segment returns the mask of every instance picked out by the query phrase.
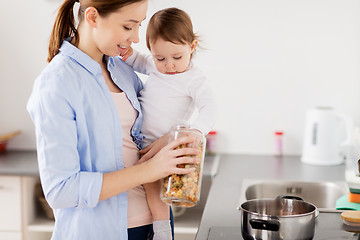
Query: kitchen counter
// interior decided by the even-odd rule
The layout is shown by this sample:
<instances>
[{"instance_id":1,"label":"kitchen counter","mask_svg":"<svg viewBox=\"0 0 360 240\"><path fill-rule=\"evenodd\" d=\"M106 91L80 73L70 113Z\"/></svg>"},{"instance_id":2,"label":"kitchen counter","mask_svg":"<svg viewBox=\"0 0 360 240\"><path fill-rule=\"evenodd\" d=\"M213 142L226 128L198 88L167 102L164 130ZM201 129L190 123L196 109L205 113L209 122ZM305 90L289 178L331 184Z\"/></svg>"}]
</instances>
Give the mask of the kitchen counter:
<instances>
[{"instance_id":1,"label":"kitchen counter","mask_svg":"<svg viewBox=\"0 0 360 240\"><path fill-rule=\"evenodd\" d=\"M29 151L7 150L7 151L0 153L0 175L6 175L27 176L39 176L39 172L36 151Z\"/></svg>"},{"instance_id":2,"label":"kitchen counter","mask_svg":"<svg viewBox=\"0 0 360 240\"><path fill-rule=\"evenodd\" d=\"M299 156L291 156L275 157L271 156L233 155L228 155L221 155L218 171L212 182L212 183L197 235L195 240L204 240L208 239L209 235L210 230L220 232L221 229L230 232L231 228L234 234L237 228L240 234L240 213L237 209L239 202L241 185L243 179L263 179L317 181L345 181L345 165L329 166L319 166L309 165L301 163ZM316 229L316 234L314 239L328 239L330 231L332 236L336 236L335 231L339 234L348 234L350 238L340 238L343 239L350 239L353 234L344 230L344 226L338 213L320 213ZM232 238L209 238L219 240ZM225 232L221 236L226 236Z\"/></svg>"},{"instance_id":3,"label":"kitchen counter","mask_svg":"<svg viewBox=\"0 0 360 240\"><path fill-rule=\"evenodd\" d=\"M240 213L237 209L239 202L241 185L244 179L264 179L318 181L345 181L345 165L331 166L316 166L304 164L300 162L300 157L296 156L286 156L281 158L270 156L234 155L229 154L218 156L207 156L205 161L204 170L204 175L211 177L212 182L196 238L196 240L208 240L210 229L213 236L222 231L234 234L240 234ZM38 177L39 175L36 151L15 151L9 150L0 154L0 175L33 176ZM342 224L342 222L338 213L320 213L317 222L314 240L331 239L330 236L336 236L341 239L358 239L358 233L351 233L352 229ZM341 235L348 234L345 238L340 238ZM215 237L216 240L227 239Z\"/></svg>"}]
</instances>

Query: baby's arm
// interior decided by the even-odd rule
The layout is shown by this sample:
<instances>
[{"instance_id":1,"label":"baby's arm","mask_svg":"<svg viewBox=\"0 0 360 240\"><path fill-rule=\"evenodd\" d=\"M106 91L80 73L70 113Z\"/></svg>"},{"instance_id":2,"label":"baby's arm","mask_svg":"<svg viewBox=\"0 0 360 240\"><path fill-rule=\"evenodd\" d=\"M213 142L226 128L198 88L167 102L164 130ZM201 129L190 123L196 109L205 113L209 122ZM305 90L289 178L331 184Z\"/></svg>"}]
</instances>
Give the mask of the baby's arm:
<instances>
[{"instance_id":1,"label":"baby's arm","mask_svg":"<svg viewBox=\"0 0 360 240\"><path fill-rule=\"evenodd\" d=\"M123 60L129 65L136 71L143 74L149 74L150 65L152 62L153 61L151 55L147 54L141 54L130 47L129 46L129 51L126 52L123 57Z\"/></svg>"},{"instance_id":2,"label":"baby's arm","mask_svg":"<svg viewBox=\"0 0 360 240\"><path fill-rule=\"evenodd\" d=\"M172 234L170 220L170 207L166 204L160 199L161 187L161 183L162 179L152 183L145 184L143 185L146 193L146 197L153 219L153 225L154 235L153 240L172 240ZM166 145L167 141L167 134L155 141L150 145L144 149L140 150L141 158L138 162L142 162L146 161L159 151Z\"/></svg>"},{"instance_id":3,"label":"baby's arm","mask_svg":"<svg viewBox=\"0 0 360 240\"><path fill-rule=\"evenodd\" d=\"M190 94L194 101L198 110L199 110L199 114L196 120L193 125L196 128L202 131L204 135L208 134L209 132L214 126L217 119L217 107L214 94L204 75L200 75L194 79L191 83L189 87Z\"/></svg>"},{"instance_id":4,"label":"baby's arm","mask_svg":"<svg viewBox=\"0 0 360 240\"><path fill-rule=\"evenodd\" d=\"M170 213L169 206L163 202L160 198L161 179L157 181L152 183L144 184L144 189L145 187L147 201L151 212L153 217L153 221L164 220L169 220L170 218Z\"/></svg>"}]
</instances>

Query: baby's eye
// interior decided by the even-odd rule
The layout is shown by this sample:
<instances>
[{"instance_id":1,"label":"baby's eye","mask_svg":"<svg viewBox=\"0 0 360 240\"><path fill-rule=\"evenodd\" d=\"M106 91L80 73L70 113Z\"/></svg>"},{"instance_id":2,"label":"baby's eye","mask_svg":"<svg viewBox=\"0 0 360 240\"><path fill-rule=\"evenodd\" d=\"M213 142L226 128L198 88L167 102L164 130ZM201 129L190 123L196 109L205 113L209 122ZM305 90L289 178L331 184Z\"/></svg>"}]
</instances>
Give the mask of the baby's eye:
<instances>
[{"instance_id":1,"label":"baby's eye","mask_svg":"<svg viewBox=\"0 0 360 240\"><path fill-rule=\"evenodd\" d=\"M179 57L172 57L176 60L178 60L182 58L182 56L177 56Z\"/></svg>"},{"instance_id":2,"label":"baby's eye","mask_svg":"<svg viewBox=\"0 0 360 240\"><path fill-rule=\"evenodd\" d=\"M158 61L164 61L166 59L164 58L157 58Z\"/></svg>"}]
</instances>

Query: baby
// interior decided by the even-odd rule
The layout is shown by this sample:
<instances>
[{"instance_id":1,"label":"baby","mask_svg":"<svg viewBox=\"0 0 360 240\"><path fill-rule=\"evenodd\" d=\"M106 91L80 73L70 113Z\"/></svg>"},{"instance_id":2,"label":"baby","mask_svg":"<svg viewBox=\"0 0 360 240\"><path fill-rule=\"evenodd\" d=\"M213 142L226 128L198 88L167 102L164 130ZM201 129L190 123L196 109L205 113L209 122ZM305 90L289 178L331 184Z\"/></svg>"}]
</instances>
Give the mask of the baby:
<instances>
[{"instance_id":1,"label":"baby","mask_svg":"<svg viewBox=\"0 0 360 240\"><path fill-rule=\"evenodd\" d=\"M195 67L191 60L198 43L198 38L194 32L191 20L187 13L177 8L168 8L157 12L152 17L149 22L146 35L146 43L151 55L143 55L130 49L123 57L127 64L131 65L136 71L145 74L149 76L146 82L139 98L142 107L144 118L142 128L142 132L145 137L143 147L145 147L168 132L172 126L179 124L189 124L200 131L205 135L211 130L215 123L217 116L217 110L213 93L204 74L199 69ZM197 119L193 122L189 122L191 117L197 108L199 112Z\"/></svg>"},{"instance_id":2,"label":"baby","mask_svg":"<svg viewBox=\"0 0 360 240\"><path fill-rule=\"evenodd\" d=\"M194 33L191 20L187 13L177 8L169 8L156 12L150 20L147 28L146 39L147 46L151 54L147 55L140 54L131 48L122 56L124 61L131 66L138 72L148 75L144 88L140 93L139 101L140 101L144 117L141 132L145 136L142 147L147 147L159 138L167 134L174 125L184 124L189 125L206 135L214 126L217 116L217 110L213 93L204 74L199 69L195 67L191 60L198 44L198 36ZM171 239L171 230L169 218L169 207L162 203L159 196L159 184L148 184L144 186L149 207L153 216L154 240L164 240ZM190 122L196 109L198 110L198 115L194 122Z\"/></svg>"}]
</instances>

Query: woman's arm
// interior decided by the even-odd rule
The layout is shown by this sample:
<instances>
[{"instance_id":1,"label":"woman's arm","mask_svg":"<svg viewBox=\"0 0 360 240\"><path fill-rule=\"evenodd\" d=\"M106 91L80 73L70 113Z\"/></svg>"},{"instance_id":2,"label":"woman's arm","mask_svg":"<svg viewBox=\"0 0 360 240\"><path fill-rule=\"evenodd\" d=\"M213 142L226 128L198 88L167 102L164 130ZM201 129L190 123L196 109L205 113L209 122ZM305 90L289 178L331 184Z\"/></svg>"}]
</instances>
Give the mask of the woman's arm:
<instances>
[{"instance_id":1,"label":"woman's arm","mask_svg":"<svg viewBox=\"0 0 360 240\"><path fill-rule=\"evenodd\" d=\"M86 171L80 165L82 156L87 153L78 149L78 129L74 110L70 103L68 95L73 94L74 88L67 88L56 91L54 87L48 86L51 81L44 81L39 83L36 89L42 89L41 93L35 90L32 94L27 106L36 127L38 157L41 180L46 198L50 205L53 209L73 207L82 208L91 208L96 206L99 200L103 200L116 195L136 186L146 183L153 182L170 174L175 173L184 174L183 169L177 168L176 165L182 162L193 162L193 159L186 157L180 157L188 154L193 155L197 154L194 150L189 148L183 151L174 150L177 145L181 144L180 141L170 144L148 161L133 167L123 169L109 173ZM181 140L186 142L194 140L188 139Z\"/></svg>"}]
</instances>

